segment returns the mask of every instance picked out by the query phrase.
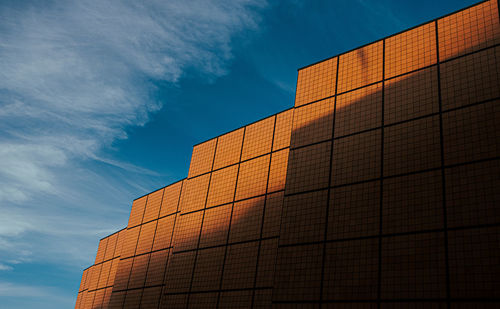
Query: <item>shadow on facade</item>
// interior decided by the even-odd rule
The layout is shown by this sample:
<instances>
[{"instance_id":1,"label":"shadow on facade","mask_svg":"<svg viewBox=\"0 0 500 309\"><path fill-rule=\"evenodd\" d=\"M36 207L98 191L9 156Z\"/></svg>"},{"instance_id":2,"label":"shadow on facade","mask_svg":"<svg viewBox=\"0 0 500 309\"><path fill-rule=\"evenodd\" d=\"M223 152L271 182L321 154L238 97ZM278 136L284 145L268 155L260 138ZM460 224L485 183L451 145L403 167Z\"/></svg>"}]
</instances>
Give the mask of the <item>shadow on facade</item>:
<instances>
[{"instance_id":1,"label":"shadow on facade","mask_svg":"<svg viewBox=\"0 0 500 309\"><path fill-rule=\"evenodd\" d=\"M193 222L193 234L173 241L167 253L157 260L134 258L133 267L118 269L116 277L129 277L126 289L114 289L109 302L109 308L184 308L189 300L190 307L271 307L271 301L284 303L301 302L305 303L336 302L347 304L363 303L368 307L381 302L443 305L447 302L498 300L496 289L499 275L494 262L500 254L493 235L498 235L500 212L499 176L500 114L500 47L482 47L498 45L499 37L478 43L481 51L476 46L458 51L458 57L383 81L347 91L334 97L295 108L285 190L205 210L196 221L220 210L208 229L200 231L201 221ZM357 57L365 72L370 70L368 56L361 49ZM163 284L148 285L149 276L161 276ZM158 270L159 274L149 274L148 269ZM176 222L185 215L176 214ZM108 304L92 308L107 308Z\"/></svg>"}]
</instances>

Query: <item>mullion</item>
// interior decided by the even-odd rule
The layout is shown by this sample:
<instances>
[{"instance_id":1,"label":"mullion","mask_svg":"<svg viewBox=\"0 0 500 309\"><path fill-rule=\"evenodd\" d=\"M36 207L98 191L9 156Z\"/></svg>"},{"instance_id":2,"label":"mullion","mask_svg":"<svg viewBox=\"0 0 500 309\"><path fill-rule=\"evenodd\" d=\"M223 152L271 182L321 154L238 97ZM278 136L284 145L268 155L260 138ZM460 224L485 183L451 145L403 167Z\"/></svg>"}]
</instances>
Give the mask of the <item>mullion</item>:
<instances>
[{"instance_id":1,"label":"mullion","mask_svg":"<svg viewBox=\"0 0 500 309\"><path fill-rule=\"evenodd\" d=\"M230 202L222 203L224 204L219 204L201 209L195 210L188 212L180 214L182 216L194 213L204 211L202 210L207 210L215 208L229 205L233 203L236 203L245 201L259 197L264 197L267 195L276 193L284 191L283 189L279 189L281 190L276 190L271 192L257 195L236 200ZM268 155L270 154L265 154Z\"/></svg>"},{"instance_id":2,"label":"mullion","mask_svg":"<svg viewBox=\"0 0 500 309\"><path fill-rule=\"evenodd\" d=\"M161 308L161 304L163 299L163 295L166 284L166 276L168 265L170 258L173 253L172 244L173 234L175 230L175 227L178 216L179 210L180 201L182 193L184 182L185 181L182 181L177 202L177 206L173 225L172 230L170 237L169 248L166 250L169 250L167 257L167 260L165 266L164 272L162 277L163 279L162 286L159 298L158 305L157 309Z\"/></svg>"},{"instance_id":3,"label":"mullion","mask_svg":"<svg viewBox=\"0 0 500 309\"><path fill-rule=\"evenodd\" d=\"M272 287L258 287L256 288L247 288L227 289L219 289L207 290L192 292L182 292L166 293L166 295L179 295L198 294L214 293L221 292L235 292L244 291L263 290L271 290L274 288Z\"/></svg>"},{"instance_id":4,"label":"mullion","mask_svg":"<svg viewBox=\"0 0 500 309\"><path fill-rule=\"evenodd\" d=\"M236 178L234 191L233 196L233 202L231 207L231 211L228 229L227 234L225 249L220 278L219 286L219 290L222 290L223 279L226 260L227 258L227 253L229 245L228 246L229 240L231 227L232 223L232 219L234 210L234 205L236 197L239 176L241 165L241 161L243 152L243 148L245 140L246 130L246 125L243 129L243 136L241 144L239 160L238 161L238 168ZM221 296L221 292L218 292L217 299L216 308L220 307L219 306ZM189 295L188 298L189 300Z\"/></svg>"},{"instance_id":5,"label":"mullion","mask_svg":"<svg viewBox=\"0 0 500 309\"><path fill-rule=\"evenodd\" d=\"M223 169L238 165L239 164L247 162L252 160L255 159L277 152L290 148L290 146L286 146L279 149L273 150L271 148L271 151L263 154L258 155L239 161L238 162L223 166L213 170L203 173L197 175L190 178L189 177L190 180L196 178L206 175L210 173L216 172ZM265 119L269 118L271 117L267 117ZM274 135L273 138L274 140Z\"/></svg>"},{"instance_id":6,"label":"mullion","mask_svg":"<svg viewBox=\"0 0 500 309\"><path fill-rule=\"evenodd\" d=\"M101 262L101 266L99 274L96 285L97 288L98 286L102 272L102 265L105 263ZM105 253L107 249L108 242L109 238L106 242L106 248L104 250L104 255L105 257ZM94 298L92 302L92 307L94 306L95 296L95 292L94 294ZM108 275L109 277L109 273L108 271ZM104 257L103 258L104 260Z\"/></svg>"},{"instance_id":7,"label":"mullion","mask_svg":"<svg viewBox=\"0 0 500 309\"><path fill-rule=\"evenodd\" d=\"M142 300L144 292L144 289L146 285L147 276L149 269L149 268L151 261L152 255L152 251L158 228L159 221L159 217L156 220L155 232L154 230L153 239L151 245L151 249L146 253L150 255L149 256L148 263L146 267L146 271L143 284L143 289L140 298L139 304L142 304ZM161 211L162 205L163 207L163 202L165 194L165 188L163 188L162 196L157 216L158 217ZM147 207L147 203L145 208L146 209ZM151 222L155 220L151 220L150 222Z\"/></svg>"},{"instance_id":8,"label":"mullion","mask_svg":"<svg viewBox=\"0 0 500 309\"><path fill-rule=\"evenodd\" d=\"M379 226L378 249L378 262L377 303L377 308L380 309L381 303L381 293L382 271L382 254L383 246L382 248L383 218L383 194L384 190L383 186L384 174L384 140L385 100L385 57L386 41L384 38L383 43L382 68L382 98L381 121L381 154L380 158L381 162L380 170L379 209Z\"/></svg>"},{"instance_id":9,"label":"mullion","mask_svg":"<svg viewBox=\"0 0 500 309\"><path fill-rule=\"evenodd\" d=\"M212 172L214 165L217 152L218 141L219 137L217 137L213 156L212 161L211 171L209 175L209 179L207 191L205 198L204 208L206 208L206 206L208 202L208 197L210 189L210 186L212 178ZM194 278L194 274L196 266L198 254L199 250L196 250L194 259L193 263L192 272L189 289L188 292L188 296L186 302L186 306L189 306L190 296L190 295L192 291L192 287ZM198 236L198 239L196 248L199 249L201 238L204 220L205 214L205 209L203 209L202 219Z\"/></svg>"},{"instance_id":10,"label":"mullion","mask_svg":"<svg viewBox=\"0 0 500 309\"><path fill-rule=\"evenodd\" d=\"M339 188L344 187L366 183L372 182L384 179L388 179L401 177L441 170L441 167L431 168L422 170L414 171L398 174L388 176L384 176L383 178L377 177L379 178L372 178L364 180L332 186L332 188ZM446 169L468 165L473 164L499 160L500 156L495 156L497 157L492 157L470 161L469 161L447 165L443 166ZM326 190L329 188L327 187L321 187L321 188L285 194L285 197L304 194L307 193L311 193Z\"/></svg>"},{"instance_id":11,"label":"mullion","mask_svg":"<svg viewBox=\"0 0 500 309\"><path fill-rule=\"evenodd\" d=\"M128 294L129 286L130 282L130 278L134 268L136 254L137 252L137 248L139 240L141 236L142 226L142 222L139 226L138 224L139 229L139 233L137 239L133 256L129 258L133 258L132 263L128 277L124 299L122 306L124 306L126 302L126 297ZM145 213L149 198L149 194L146 198L146 200L143 212L141 219L141 223L142 221Z\"/></svg>"},{"instance_id":12,"label":"mullion","mask_svg":"<svg viewBox=\"0 0 500 309\"><path fill-rule=\"evenodd\" d=\"M439 116L440 114L439 112L435 112L420 116L384 125L384 128L392 127L393 126L405 124L410 122L427 118L430 118L434 116ZM464 105L452 108L442 112L443 114L455 111L460 110L479 105L484 104L500 99L500 97L493 98ZM355 132L340 136L334 137L333 140L337 140L369 132L379 130L377 129L382 129L382 126L375 127ZM312 143L304 145L297 146L289 149L292 151L299 149L308 147L327 142L332 141L331 137L330 139L326 139Z\"/></svg>"},{"instance_id":13,"label":"mullion","mask_svg":"<svg viewBox=\"0 0 500 309\"><path fill-rule=\"evenodd\" d=\"M320 302L320 308L322 307L325 272L326 254L326 243L328 232L328 225L329 211L332 191L331 185L333 180L332 173L333 165L334 143L333 139L335 135L336 108L338 95L337 96L338 86L338 79L339 73L340 57L337 57L336 73L335 84L335 93L333 113L333 120L331 134L330 156L329 169L329 173L327 197L325 215L325 223L324 232L321 273L320 284L319 298Z\"/></svg>"},{"instance_id":14,"label":"mullion","mask_svg":"<svg viewBox=\"0 0 500 309\"><path fill-rule=\"evenodd\" d=\"M252 296L251 303L251 308L254 308L256 286L257 284L257 278L259 267L260 254L261 250L263 234L264 223L266 207L268 196L269 181L271 169L271 165L273 156L272 150L274 146L274 138L276 131L276 126L277 118L275 115L274 121L273 132L271 144L271 151L269 161L267 178L266 189L264 196L264 203L262 212L261 223L260 236L258 248L257 253L257 259L256 263L254 280Z\"/></svg>"},{"instance_id":15,"label":"mullion","mask_svg":"<svg viewBox=\"0 0 500 309\"><path fill-rule=\"evenodd\" d=\"M441 164L441 174L443 219L444 237L445 261L446 290L446 297L447 309L451 308L450 295L450 284L449 261L448 229L447 220L446 197L445 167L444 153L443 128L443 119L442 100L441 77L440 67L439 46L439 36L438 23L436 19L435 24L436 52L436 56L438 60L437 71L438 78L437 81L438 91L439 113L440 146Z\"/></svg>"},{"instance_id":16,"label":"mullion","mask_svg":"<svg viewBox=\"0 0 500 309\"><path fill-rule=\"evenodd\" d=\"M271 237L266 237L253 239L226 243L225 244L221 244L209 246L197 249L197 248L192 249L188 249L175 252L174 254L178 254L190 252L208 250L206 249L211 249L223 247L230 245L236 245L245 244L253 242L270 240L279 238L279 236L275 236Z\"/></svg>"},{"instance_id":17,"label":"mullion","mask_svg":"<svg viewBox=\"0 0 500 309\"><path fill-rule=\"evenodd\" d=\"M371 235L367 236L353 237L333 239L325 241L314 241L297 243L280 245L278 246L279 248L294 247L312 245L321 244L325 242L328 243L332 243L352 241L361 240L381 238L388 238L402 236L414 235L434 233L440 233L446 231L442 227L437 229L431 229L416 231L393 233L383 234L379 236L378 234ZM495 227L500 227L500 223L492 223L490 224L480 224L463 226L448 228L447 231L456 231L478 229L488 228Z\"/></svg>"}]
</instances>

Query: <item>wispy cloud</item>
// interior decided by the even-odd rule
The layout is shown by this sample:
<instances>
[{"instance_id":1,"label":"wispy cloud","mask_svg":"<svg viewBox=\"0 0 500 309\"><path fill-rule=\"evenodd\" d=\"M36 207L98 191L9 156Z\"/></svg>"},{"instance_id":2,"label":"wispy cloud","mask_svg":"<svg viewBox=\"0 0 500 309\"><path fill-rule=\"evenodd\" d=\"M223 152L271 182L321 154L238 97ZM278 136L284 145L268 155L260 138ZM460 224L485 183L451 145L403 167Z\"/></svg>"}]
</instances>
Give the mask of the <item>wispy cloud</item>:
<instances>
[{"instance_id":1,"label":"wispy cloud","mask_svg":"<svg viewBox=\"0 0 500 309\"><path fill-rule=\"evenodd\" d=\"M51 167L64 165L71 158L97 158L97 153L103 145L109 145L114 139L127 137L124 128L131 125L143 125L148 119L148 114L159 109L163 103L155 100L152 80L175 82L189 69L194 68L200 75L215 76L224 74L226 61L231 57L230 41L233 34L244 28L256 26L255 7L262 4L251 1L160 1L147 3L114 1L110 2L90 0L86 1L52 2L47 5L27 4L21 8L16 5L2 7L0 11L0 81L0 130L5 133L1 135L0 201L23 201L33 192L53 192Z\"/></svg>"},{"instance_id":2,"label":"wispy cloud","mask_svg":"<svg viewBox=\"0 0 500 309\"><path fill-rule=\"evenodd\" d=\"M19 304L26 308L53 308L58 307L62 308L72 306L74 302L72 298L66 295L61 295L61 291L52 287L21 284L16 284L0 281L0 297L2 297L2 308L15 308L13 307ZM21 301L17 303L16 299L20 299Z\"/></svg>"},{"instance_id":3,"label":"wispy cloud","mask_svg":"<svg viewBox=\"0 0 500 309\"><path fill-rule=\"evenodd\" d=\"M17 297L21 296L24 297L34 297L46 295L49 293L46 293L47 288L28 285L22 285L3 282L0 282L0 296L4 296Z\"/></svg>"},{"instance_id":4,"label":"wispy cloud","mask_svg":"<svg viewBox=\"0 0 500 309\"><path fill-rule=\"evenodd\" d=\"M103 218L96 213L117 214L117 209L110 207L109 202L123 203L126 190L141 184L118 179L125 174L158 176L153 172L104 156L102 150L116 140L126 138L127 127L145 125L150 115L169 102L160 102L155 94L155 82L166 82L174 84L188 72L210 80L225 73L231 56L231 41L234 35L246 29L256 29L259 23L258 12L266 4L261 0L205 1L110 1L84 0L80 1L18 2L3 2L0 6L0 191L0 258L14 260L16 256L41 256L56 259L81 258L82 251L66 244L72 237L89 238L89 230L96 231ZM93 198L92 193L99 194L99 198ZM2 264L5 269L13 266Z\"/></svg>"},{"instance_id":5,"label":"wispy cloud","mask_svg":"<svg viewBox=\"0 0 500 309\"><path fill-rule=\"evenodd\" d=\"M13 270L13 267L11 266L0 263L0 271L6 271Z\"/></svg>"}]
</instances>

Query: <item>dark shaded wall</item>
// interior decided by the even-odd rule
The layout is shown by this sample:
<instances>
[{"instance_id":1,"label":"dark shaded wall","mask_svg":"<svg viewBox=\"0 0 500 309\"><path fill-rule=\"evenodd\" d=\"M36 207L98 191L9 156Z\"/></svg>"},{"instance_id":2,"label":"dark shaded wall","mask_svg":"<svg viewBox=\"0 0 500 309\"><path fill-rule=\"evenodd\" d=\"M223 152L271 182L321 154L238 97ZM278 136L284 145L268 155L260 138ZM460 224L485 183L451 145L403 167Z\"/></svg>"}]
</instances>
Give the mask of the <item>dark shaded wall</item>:
<instances>
[{"instance_id":1,"label":"dark shaded wall","mask_svg":"<svg viewBox=\"0 0 500 309\"><path fill-rule=\"evenodd\" d=\"M499 306L500 216L500 78L500 46L497 1L488 1L468 9L390 37L303 69L299 71L293 128L272 303L286 307L299 303L304 307L395 308L468 307Z\"/></svg>"},{"instance_id":2,"label":"dark shaded wall","mask_svg":"<svg viewBox=\"0 0 500 309\"><path fill-rule=\"evenodd\" d=\"M243 307L270 307L280 223L292 125L293 108L194 146L188 178L142 197L134 201L128 226L123 231L123 242L116 274L110 274L106 268L101 269L102 259L98 258L93 266L84 271L76 308L126 308L191 307L206 308L219 306L228 308ZM99 276L112 276L115 280L106 286L94 286L92 282L99 280ZM101 240L98 252L103 251L110 236Z\"/></svg>"},{"instance_id":3,"label":"dark shaded wall","mask_svg":"<svg viewBox=\"0 0 500 309\"><path fill-rule=\"evenodd\" d=\"M187 178L134 201L128 227L101 240L94 265L84 270L75 308L262 308L278 307L400 308L491 308L499 306L500 210L500 35L498 0L485 2L299 70L295 107L195 146Z\"/></svg>"}]
</instances>

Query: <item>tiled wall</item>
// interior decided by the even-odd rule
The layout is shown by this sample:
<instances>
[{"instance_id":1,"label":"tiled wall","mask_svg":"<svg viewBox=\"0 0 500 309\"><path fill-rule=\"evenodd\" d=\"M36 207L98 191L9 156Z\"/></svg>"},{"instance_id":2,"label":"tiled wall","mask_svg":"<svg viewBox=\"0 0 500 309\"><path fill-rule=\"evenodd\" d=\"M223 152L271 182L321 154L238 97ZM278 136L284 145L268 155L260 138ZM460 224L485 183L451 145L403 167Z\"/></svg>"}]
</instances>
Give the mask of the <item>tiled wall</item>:
<instances>
[{"instance_id":1,"label":"tiled wall","mask_svg":"<svg viewBox=\"0 0 500 309\"><path fill-rule=\"evenodd\" d=\"M499 306L500 214L500 35L498 0L485 2L299 70L295 107L195 146L187 178L133 201L128 227L101 240L94 265L84 270L75 308L320 308L491 308Z\"/></svg>"},{"instance_id":2,"label":"tiled wall","mask_svg":"<svg viewBox=\"0 0 500 309\"><path fill-rule=\"evenodd\" d=\"M94 265L84 270L82 277L76 304L76 308L107 308L111 296L116 274L120 260L123 243L125 238L126 230L124 229L105 238L100 241L97 254Z\"/></svg>"},{"instance_id":3,"label":"tiled wall","mask_svg":"<svg viewBox=\"0 0 500 309\"><path fill-rule=\"evenodd\" d=\"M299 303L306 307L326 306L355 308L388 307L404 308L500 306L499 287L500 235L500 90L500 31L497 1L486 1L475 6L300 70L296 98L295 111L272 301L285 307Z\"/></svg>"},{"instance_id":4,"label":"tiled wall","mask_svg":"<svg viewBox=\"0 0 500 309\"><path fill-rule=\"evenodd\" d=\"M174 231L172 255L167 267L167 279L161 306L166 307L183 307L206 308L218 306L224 308L260 306L267 307L271 306L271 290L273 286L274 264L278 242L280 218L286 174L293 110L287 110L194 147L191 166L181 198L179 222Z\"/></svg>"},{"instance_id":5,"label":"tiled wall","mask_svg":"<svg viewBox=\"0 0 500 309\"><path fill-rule=\"evenodd\" d=\"M148 308L186 306L204 308L214 306L232 308L239 306L270 307L271 303L275 260L278 241L292 125L293 110L287 110L194 147L188 178L135 200L133 204L128 226L120 232L122 249L116 259L113 282L105 287L86 286L98 279L100 270L101 258L108 237L101 240L95 265L84 271L76 308ZM99 296L106 293L104 301Z\"/></svg>"},{"instance_id":6,"label":"tiled wall","mask_svg":"<svg viewBox=\"0 0 500 309\"><path fill-rule=\"evenodd\" d=\"M179 200L185 181L180 181L169 186L149 194L134 201L128 226L119 266L116 277L109 308L136 308L140 306L147 307L153 307L158 305L161 297L161 292L164 285L165 270L172 248L172 233L178 219L178 210Z\"/></svg>"}]
</instances>

